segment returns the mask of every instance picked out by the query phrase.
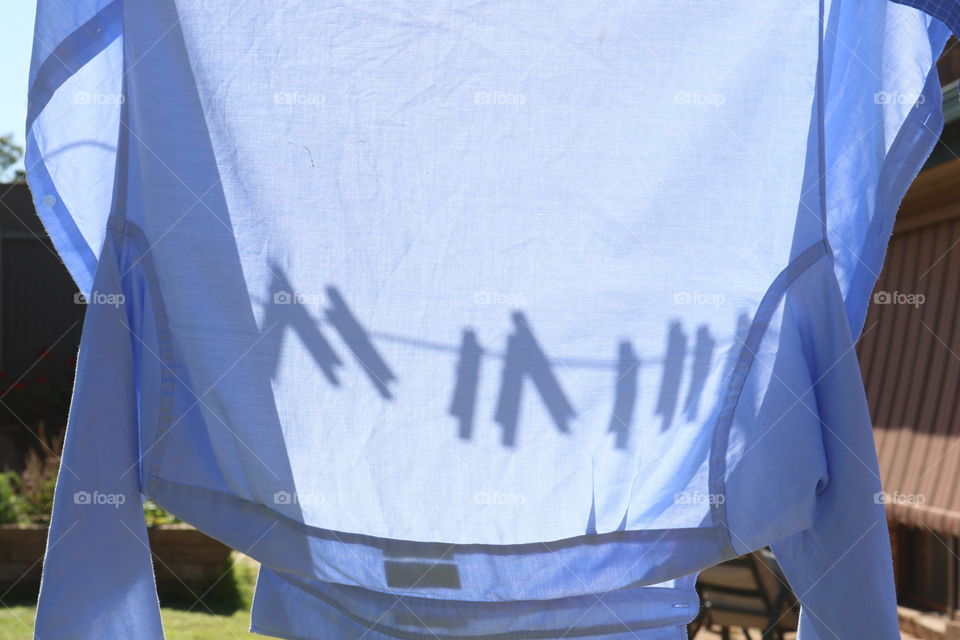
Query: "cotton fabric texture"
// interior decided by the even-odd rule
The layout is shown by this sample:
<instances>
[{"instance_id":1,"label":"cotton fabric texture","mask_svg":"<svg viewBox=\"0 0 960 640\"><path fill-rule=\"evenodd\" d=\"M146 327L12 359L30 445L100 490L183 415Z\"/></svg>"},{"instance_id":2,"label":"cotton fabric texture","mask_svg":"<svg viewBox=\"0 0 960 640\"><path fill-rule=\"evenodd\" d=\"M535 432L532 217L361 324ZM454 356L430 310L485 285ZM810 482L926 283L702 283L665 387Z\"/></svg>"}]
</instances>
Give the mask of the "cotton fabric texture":
<instances>
[{"instance_id":1,"label":"cotton fabric texture","mask_svg":"<svg viewBox=\"0 0 960 640\"><path fill-rule=\"evenodd\" d=\"M769 545L802 604L800 640L899 638L889 546L868 412L854 347L900 200L936 141L942 122L935 61L958 15L957 3L773 0L763 2L418 0L259 3L161 0L39 0L31 76L27 168L36 206L59 254L89 301L35 624L38 639L163 637L141 504L144 497L262 563L252 615L253 630L282 638L682 638L698 607L694 582L700 569Z\"/></svg>"}]
</instances>

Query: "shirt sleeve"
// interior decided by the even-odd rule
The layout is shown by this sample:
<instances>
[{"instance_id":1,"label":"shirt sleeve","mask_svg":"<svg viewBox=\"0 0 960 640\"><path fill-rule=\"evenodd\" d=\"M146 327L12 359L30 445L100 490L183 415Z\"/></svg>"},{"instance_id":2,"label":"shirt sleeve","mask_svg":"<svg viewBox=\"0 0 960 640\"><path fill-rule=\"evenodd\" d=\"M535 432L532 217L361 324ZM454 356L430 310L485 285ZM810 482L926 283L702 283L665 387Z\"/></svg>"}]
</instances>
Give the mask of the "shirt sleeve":
<instances>
[{"instance_id":1,"label":"shirt sleeve","mask_svg":"<svg viewBox=\"0 0 960 640\"><path fill-rule=\"evenodd\" d=\"M889 539L884 508L880 495L881 487L870 419L854 349L838 337L846 333L842 318L838 318L837 324L812 344L814 384L812 389L819 415L828 474L814 503L811 526L770 546L801 605L799 640L830 640L838 638L870 638L876 640L899 639L896 599Z\"/></svg>"},{"instance_id":2,"label":"shirt sleeve","mask_svg":"<svg viewBox=\"0 0 960 640\"><path fill-rule=\"evenodd\" d=\"M68 422L44 564L36 623L36 636L48 640L64 638L162 638L162 628L139 486L140 476L134 360L125 299L121 292L112 242L104 245L83 328L75 389Z\"/></svg>"},{"instance_id":3,"label":"shirt sleeve","mask_svg":"<svg viewBox=\"0 0 960 640\"><path fill-rule=\"evenodd\" d=\"M828 237L834 254L836 275L843 294L851 335L860 335L874 285L881 269L899 205L938 140L943 125L942 96L936 62L949 35L949 28L960 29L954 16L960 8L959 0L907 0L878 3L832 3L825 19L823 61L824 90L823 126L825 176L817 184L823 191Z\"/></svg>"},{"instance_id":4,"label":"shirt sleeve","mask_svg":"<svg viewBox=\"0 0 960 640\"><path fill-rule=\"evenodd\" d=\"M36 637L52 640L63 638L162 638L161 622L141 500L136 377L130 319L121 288L116 256L107 231L115 187L114 180L123 96L122 3L118 0L38 0L28 99L26 170L36 209L61 258L88 301L73 394L49 532L36 619Z\"/></svg>"},{"instance_id":5,"label":"shirt sleeve","mask_svg":"<svg viewBox=\"0 0 960 640\"><path fill-rule=\"evenodd\" d=\"M948 27L955 33L960 33L960 3L956 0L891 0L894 2L921 10L944 23Z\"/></svg>"},{"instance_id":6,"label":"shirt sleeve","mask_svg":"<svg viewBox=\"0 0 960 640\"><path fill-rule=\"evenodd\" d=\"M770 545L801 605L799 640L829 640L835 638L899 639L890 545L871 421L855 348L901 200L936 143L942 126L941 93L935 62L949 34L947 28L960 29L960 4L954 0L898 0L881 5L837 4L827 17L824 60L826 165L831 171L824 181L826 218L844 310L835 317L846 317L819 332L807 347L828 475L812 507L811 526ZM859 127L850 124L862 117Z\"/></svg>"}]
</instances>

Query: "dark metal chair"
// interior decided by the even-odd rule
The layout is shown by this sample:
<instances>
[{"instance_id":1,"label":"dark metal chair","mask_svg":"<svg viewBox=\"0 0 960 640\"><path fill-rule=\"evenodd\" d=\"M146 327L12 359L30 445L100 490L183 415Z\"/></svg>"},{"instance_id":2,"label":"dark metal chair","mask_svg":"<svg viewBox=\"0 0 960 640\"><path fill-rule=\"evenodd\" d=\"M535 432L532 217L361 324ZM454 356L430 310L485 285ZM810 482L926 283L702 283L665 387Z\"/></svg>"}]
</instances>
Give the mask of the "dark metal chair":
<instances>
[{"instance_id":1,"label":"dark metal chair","mask_svg":"<svg viewBox=\"0 0 960 640\"><path fill-rule=\"evenodd\" d=\"M771 553L767 550L761 550L709 568L703 571L698 578L697 590L701 600L701 608L697 618L688 626L688 635L692 640L702 627L720 632L722 640L729 640L732 629L740 629L747 639L753 640L758 630L761 640L784 640L784 632L796 631L798 620L798 608L797 603Z\"/></svg>"}]
</instances>

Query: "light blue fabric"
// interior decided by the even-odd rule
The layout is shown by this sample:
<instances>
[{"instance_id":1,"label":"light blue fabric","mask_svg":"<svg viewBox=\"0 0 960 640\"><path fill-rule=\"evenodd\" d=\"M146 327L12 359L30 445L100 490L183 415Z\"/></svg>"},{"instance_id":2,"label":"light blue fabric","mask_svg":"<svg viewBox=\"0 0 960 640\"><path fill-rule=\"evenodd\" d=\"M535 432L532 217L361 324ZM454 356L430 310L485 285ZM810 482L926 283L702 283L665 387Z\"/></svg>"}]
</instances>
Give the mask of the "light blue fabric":
<instances>
[{"instance_id":1,"label":"light blue fabric","mask_svg":"<svg viewBox=\"0 0 960 640\"><path fill-rule=\"evenodd\" d=\"M294 3L40 0L31 84L27 166L38 212L89 304L35 628L38 638L158 638L162 635L139 499L148 496L179 517L263 562L251 626L260 632L288 638L682 638L696 611L695 576L704 567L770 544L803 604L801 640L899 637L887 534L870 424L853 347L900 199L935 141L942 121L934 63L947 35L944 25L912 7L881 1L665 2L332 2Z\"/></svg>"}]
</instances>

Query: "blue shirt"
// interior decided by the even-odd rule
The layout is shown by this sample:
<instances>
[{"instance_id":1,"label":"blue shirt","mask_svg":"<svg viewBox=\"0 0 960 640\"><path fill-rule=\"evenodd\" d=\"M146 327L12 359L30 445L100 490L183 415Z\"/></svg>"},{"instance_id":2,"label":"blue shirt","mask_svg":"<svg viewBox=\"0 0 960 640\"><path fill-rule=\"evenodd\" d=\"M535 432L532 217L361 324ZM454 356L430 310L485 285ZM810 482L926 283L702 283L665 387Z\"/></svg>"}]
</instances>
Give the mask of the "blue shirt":
<instances>
[{"instance_id":1,"label":"blue shirt","mask_svg":"<svg viewBox=\"0 0 960 640\"><path fill-rule=\"evenodd\" d=\"M868 411L853 347L901 197L937 139L942 120L935 61L956 18L956 3L723 2L327 2L273 5L40 0L31 79L27 167L37 208L61 256L89 302L37 613L37 638L160 638L162 633L140 500L143 496L262 563L251 628L287 638L682 638L698 607L694 584L698 570L769 544L803 605L800 640L898 637L889 547Z\"/></svg>"}]
</instances>

